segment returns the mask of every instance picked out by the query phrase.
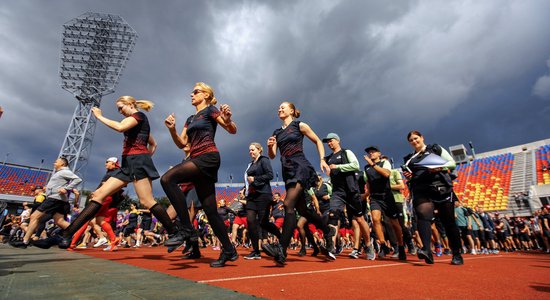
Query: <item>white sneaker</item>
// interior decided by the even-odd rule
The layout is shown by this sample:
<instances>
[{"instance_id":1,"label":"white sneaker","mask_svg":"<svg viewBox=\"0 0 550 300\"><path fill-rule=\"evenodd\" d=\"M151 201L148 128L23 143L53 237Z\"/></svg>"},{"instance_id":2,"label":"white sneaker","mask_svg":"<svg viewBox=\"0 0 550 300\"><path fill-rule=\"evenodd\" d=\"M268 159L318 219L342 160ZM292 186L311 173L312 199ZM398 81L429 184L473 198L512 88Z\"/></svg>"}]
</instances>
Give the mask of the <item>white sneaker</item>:
<instances>
[{"instance_id":1,"label":"white sneaker","mask_svg":"<svg viewBox=\"0 0 550 300\"><path fill-rule=\"evenodd\" d=\"M108 243L108 240L104 237L100 238L93 246L95 248L102 246Z\"/></svg>"},{"instance_id":2,"label":"white sneaker","mask_svg":"<svg viewBox=\"0 0 550 300\"><path fill-rule=\"evenodd\" d=\"M470 252L471 255L477 255L476 250L472 249Z\"/></svg>"}]
</instances>

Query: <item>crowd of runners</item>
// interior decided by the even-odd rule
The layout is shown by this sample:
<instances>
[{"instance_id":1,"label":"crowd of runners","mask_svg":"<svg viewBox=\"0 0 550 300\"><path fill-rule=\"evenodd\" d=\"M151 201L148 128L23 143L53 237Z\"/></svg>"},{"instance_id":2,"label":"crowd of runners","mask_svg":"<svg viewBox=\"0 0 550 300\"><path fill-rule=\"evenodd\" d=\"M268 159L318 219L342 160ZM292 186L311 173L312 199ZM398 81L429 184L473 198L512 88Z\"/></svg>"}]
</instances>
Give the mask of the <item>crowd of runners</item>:
<instances>
[{"instance_id":1,"label":"crowd of runners","mask_svg":"<svg viewBox=\"0 0 550 300\"><path fill-rule=\"evenodd\" d=\"M84 208L78 209L80 178L70 171L67 160L61 156L54 164L54 172L46 187L35 188L35 202L25 206L20 216L8 216L1 229L2 239L18 249L33 245L42 249L56 245L69 250L100 246L107 252L123 247L165 246L169 253L179 249L185 254L183 259L197 259L201 257L201 248L210 247L220 251L219 258L210 263L211 267L223 267L228 261L238 260L237 246L251 249L244 259L258 259L269 256L279 265L286 265L289 251L296 251L296 255L323 255L328 261L341 257L375 259L382 258L406 261L412 254L429 264L434 264L434 256L450 255L452 265L463 265L463 255L496 254L500 251L533 250L549 251L549 211L546 207L529 218L487 213L478 207L464 207L453 191L455 161L444 148L436 144L427 144L419 131L411 131L406 137L413 150L404 157L401 168L395 170L379 146L367 146L361 160L345 144L336 133L330 133L321 139L309 125L298 120L301 112L290 102L282 102L277 111L281 123L265 143L249 142L250 162L243 166L245 182L238 196L229 203L216 198L215 185L220 164L220 154L214 140L218 125L231 134L237 133L230 106L223 104L218 108L212 87L198 82L191 92L191 103L196 109L196 113L187 118L180 133L176 132L176 118L174 114L167 116L164 123L176 147L184 150L186 156L160 177L151 159L158 145L151 134L147 116L140 109L147 111L154 107L152 102L125 96L118 98L115 105L124 118L120 122L105 118L99 108L93 108L93 114L100 122L124 135L122 158L111 157L105 161L106 174ZM273 179L271 160L280 157L286 194L273 193L270 183ZM153 195L151 181L159 178L171 205L167 208L157 203ZM319 174L305 155L303 149L304 136L315 145L318 156ZM127 211L119 208L124 199L124 190L129 183L133 184L139 203L132 203ZM407 198L401 192L408 189ZM325 143L330 151L325 154Z\"/></svg>"}]
</instances>

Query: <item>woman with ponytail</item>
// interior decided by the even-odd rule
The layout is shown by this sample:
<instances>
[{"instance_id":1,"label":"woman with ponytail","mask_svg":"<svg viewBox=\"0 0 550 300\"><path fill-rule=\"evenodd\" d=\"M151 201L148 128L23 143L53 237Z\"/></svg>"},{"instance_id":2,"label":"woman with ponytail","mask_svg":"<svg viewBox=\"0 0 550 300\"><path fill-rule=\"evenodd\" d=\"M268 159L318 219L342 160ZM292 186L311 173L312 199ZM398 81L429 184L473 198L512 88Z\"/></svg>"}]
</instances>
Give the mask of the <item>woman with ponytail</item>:
<instances>
[{"instance_id":1,"label":"woman with ponytail","mask_svg":"<svg viewBox=\"0 0 550 300\"><path fill-rule=\"evenodd\" d=\"M161 181L162 186L177 214L182 225L178 233L164 243L170 249L186 242L193 242L197 240L198 236L190 221L189 214L184 194L178 184L192 182L214 233L221 243L223 248L218 259L210 264L211 267L223 267L227 261L235 261L238 257L237 252L229 238L223 221L217 212L217 206L215 190L215 185L220 165L220 155L214 141L216 130L218 124L231 134L235 134L237 130L235 123L231 120L232 114L230 106L226 104L221 104L219 110L214 106L217 102L212 88L205 83L199 82L194 87L190 95L192 104L196 110L195 114L188 117L180 134L176 132L176 121L175 114L169 115L165 120L165 124L169 131L174 142L178 148L182 149L186 144L190 143L190 154L188 159L184 159L181 163L173 167L162 176Z\"/></svg>"},{"instance_id":2,"label":"woman with ponytail","mask_svg":"<svg viewBox=\"0 0 550 300\"><path fill-rule=\"evenodd\" d=\"M333 248L332 237L335 233L334 228L330 228L322 219L320 215L311 212L306 206L306 192L312 187L316 185L317 177L316 171L304 155L303 146L303 137L307 137L316 145L320 160L320 169L328 175L330 168L324 160L325 153L323 144L310 126L295 119L300 117L300 112L291 102L283 102L278 109L278 115L282 123L282 127L275 130L271 137L267 141L268 155L272 160L276 157L277 149L279 149L281 160L283 176L287 193L284 202L285 214L282 233L282 237L278 243L273 245L267 244L262 245L263 250L269 255L274 257L276 263L283 266L286 261L287 251L292 235L297 224L295 209L310 222L323 229L325 237L325 245L321 247L321 252L331 260L337 259L328 249Z\"/></svg>"},{"instance_id":3,"label":"woman with ponytail","mask_svg":"<svg viewBox=\"0 0 550 300\"><path fill-rule=\"evenodd\" d=\"M162 224L169 234L175 234L177 230L163 207L155 201L152 192L152 181L160 177L154 165L151 156L155 153L156 143L151 134L147 116L138 109L151 110L155 104L146 100L137 100L130 96L122 96L116 100L117 109L125 118L120 122L108 119L102 115L102 111L97 107L92 108L92 112L97 119L113 130L124 134L124 138L121 167L100 187L92 193L89 203L64 231L62 240L58 247L64 249L70 246L72 237L76 231L94 217L100 209L105 198L115 193L131 182L134 184L135 191L143 207L147 208Z\"/></svg>"}]
</instances>

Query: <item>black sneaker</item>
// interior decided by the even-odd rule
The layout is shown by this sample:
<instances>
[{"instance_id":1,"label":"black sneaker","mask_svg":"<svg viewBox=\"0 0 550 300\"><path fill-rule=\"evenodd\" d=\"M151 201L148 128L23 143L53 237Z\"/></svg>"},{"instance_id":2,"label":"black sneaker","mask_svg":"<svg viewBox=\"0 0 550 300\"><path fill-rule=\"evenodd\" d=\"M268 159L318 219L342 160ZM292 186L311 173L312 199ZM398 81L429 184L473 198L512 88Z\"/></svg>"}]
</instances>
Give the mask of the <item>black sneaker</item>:
<instances>
[{"instance_id":1,"label":"black sneaker","mask_svg":"<svg viewBox=\"0 0 550 300\"><path fill-rule=\"evenodd\" d=\"M281 245L278 243L274 244L264 244L262 245L262 249L268 256L273 257L276 263L280 265L284 265L286 261L286 255L283 250Z\"/></svg>"},{"instance_id":2,"label":"black sneaker","mask_svg":"<svg viewBox=\"0 0 550 300\"><path fill-rule=\"evenodd\" d=\"M42 249L48 249L55 245L57 245L61 242L62 238L62 237L58 235L54 235L45 239L40 239L32 242L32 245Z\"/></svg>"},{"instance_id":3,"label":"black sneaker","mask_svg":"<svg viewBox=\"0 0 550 300\"><path fill-rule=\"evenodd\" d=\"M461 255L458 253L459 254L454 254L452 258L451 263L453 265L463 265L464 263L464 261Z\"/></svg>"},{"instance_id":4,"label":"black sneaker","mask_svg":"<svg viewBox=\"0 0 550 300\"><path fill-rule=\"evenodd\" d=\"M67 237L62 237L58 244L58 247L61 249L67 249L69 248L72 241L72 237L66 238Z\"/></svg>"},{"instance_id":5,"label":"black sneaker","mask_svg":"<svg viewBox=\"0 0 550 300\"><path fill-rule=\"evenodd\" d=\"M316 245L314 245L312 254L310 255L313 257L315 257L319 254L320 250L319 252L319 247Z\"/></svg>"},{"instance_id":6,"label":"black sneaker","mask_svg":"<svg viewBox=\"0 0 550 300\"><path fill-rule=\"evenodd\" d=\"M182 259L197 259L201 258L201 253L198 251L193 250L191 251L183 256L182 255Z\"/></svg>"},{"instance_id":7,"label":"black sneaker","mask_svg":"<svg viewBox=\"0 0 550 300\"><path fill-rule=\"evenodd\" d=\"M185 245L184 249L182 250L182 254L187 254L189 251L189 253L193 251L194 251L194 247L192 246L190 242L186 242Z\"/></svg>"},{"instance_id":8,"label":"black sneaker","mask_svg":"<svg viewBox=\"0 0 550 300\"><path fill-rule=\"evenodd\" d=\"M297 255L301 257L305 256L306 255L306 251L305 248L301 248Z\"/></svg>"},{"instance_id":9,"label":"black sneaker","mask_svg":"<svg viewBox=\"0 0 550 300\"><path fill-rule=\"evenodd\" d=\"M218 259L218 260L211 262L210 265L213 268L224 267L226 262L229 261L236 261L238 258L238 254L236 250L234 248L233 252L228 253L224 251L222 250Z\"/></svg>"},{"instance_id":10,"label":"black sneaker","mask_svg":"<svg viewBox=\"0 0 550 300\"><path fill-rule=\"evenodd\" d=\"M427 252L422 249L418 249L417 251L417 255L419 259L424 259L427 264L434 264L433 253L432 255L431 251Z\"/></svg>"},{"instance_id":11,"label":"black sneaker","mask_svg":"<svg viewBox=\"0 0 550 300\"><path fill-rule=\"evenodd\" d=\"M327 259L332 260L336 260L336 257L333 252L329 251L330 250L326 247L321 245L320 248L320 252L324 255L325 255Z\"/></svg>"},{"instance_id":12,"label":"black sneaker","mask_svg":"<svg viewBox=\"0 0 550 300\"><path fill-rule=\"evenodd\" d=\"M183 230L179 230L175 233L170 235L168 239L164 243L164 245L168 247L179 246L183 244L187 241L192 241L194 237L196 239L193 241L196 241L197 235L195 230L193 229L181 229Z\"/></svg>"},{"instance_id":13,"label":"black sneaker","mask_svg":"<svg viewBox=\"0 0 550 300\"><path fill-rule=\"evenodd\" d=\"M378 253L378 257L380 258L384 258L387 254L391 253L391 249L384 243L379 245L380 252Z\"/></svg>"},{"instance_id":14,"label":"black sneaker","mask_svg":"<svg viewBox=\"0 0 550 300\"><path fill-rule=\"evenodd\" d=\"M275 248L274 244L262 244L262 249L266 254L267 255L274 258L277 253L275 249L276 247Z\"/></svg>"},{"instance_id":15,"label":"black sneaker","mask_svg":"<svg viewBox=\"0 0 550 300\"><path fill-rule=\"evenodd\" d=\"M244 259L251 260L257 260L261 259L261 254L260 254L258 250L258 252L254 251L251 252L251 253L245 256L244 255Z\"/></svg>"},{"instance_id":16,"label":"black sneaker","mask_svg":"<svg viewBox=\"0 0 550 300\"><path fill-rule=\"evenodd\" d=\"M22 249L26 249L29 245L29 244L22 241L10 241L10 243L9 244L14 247Z\"/></svg>"},{"instance_id":17,"label":"black sneaker","mask_svg":"<svg viewBox=\"0 0 550 300\"><path fill-rule=\"evenodd\" d=\"M399 254L398 255L398 259L402 261L406 261L407 259L407 258L404 246L398 246L398 250Z\"/></svg>"}]
</instances>

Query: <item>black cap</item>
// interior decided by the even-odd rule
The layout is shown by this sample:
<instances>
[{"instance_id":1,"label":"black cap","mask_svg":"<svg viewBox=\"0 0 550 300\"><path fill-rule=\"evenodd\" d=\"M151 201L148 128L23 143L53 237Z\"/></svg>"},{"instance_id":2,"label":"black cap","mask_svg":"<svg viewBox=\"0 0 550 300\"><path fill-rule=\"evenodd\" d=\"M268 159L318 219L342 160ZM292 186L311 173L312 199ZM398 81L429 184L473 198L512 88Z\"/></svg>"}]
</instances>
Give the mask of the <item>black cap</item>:
<instances>
[{"instance_id":1,"label":"black cap","mask_svg":"<svg viewBox=\"0 0 550 300\"><path fill-rule=\"evenodd\" d=\"M35 186L33 190L33 191L39 189L43 189L43 187L41 186Z\"/></svg>"},{"instance_id":2,"label":"black cap","mask_svg":"<svg viewBox=\"0 0 550 300\"><path fill-rule=\"evenodd\" d=\"M368 152L373 150L379 152L381 152L377 146L370 146L366 148L365 147L365 152Z\"/></svg>"}]
</instances>

